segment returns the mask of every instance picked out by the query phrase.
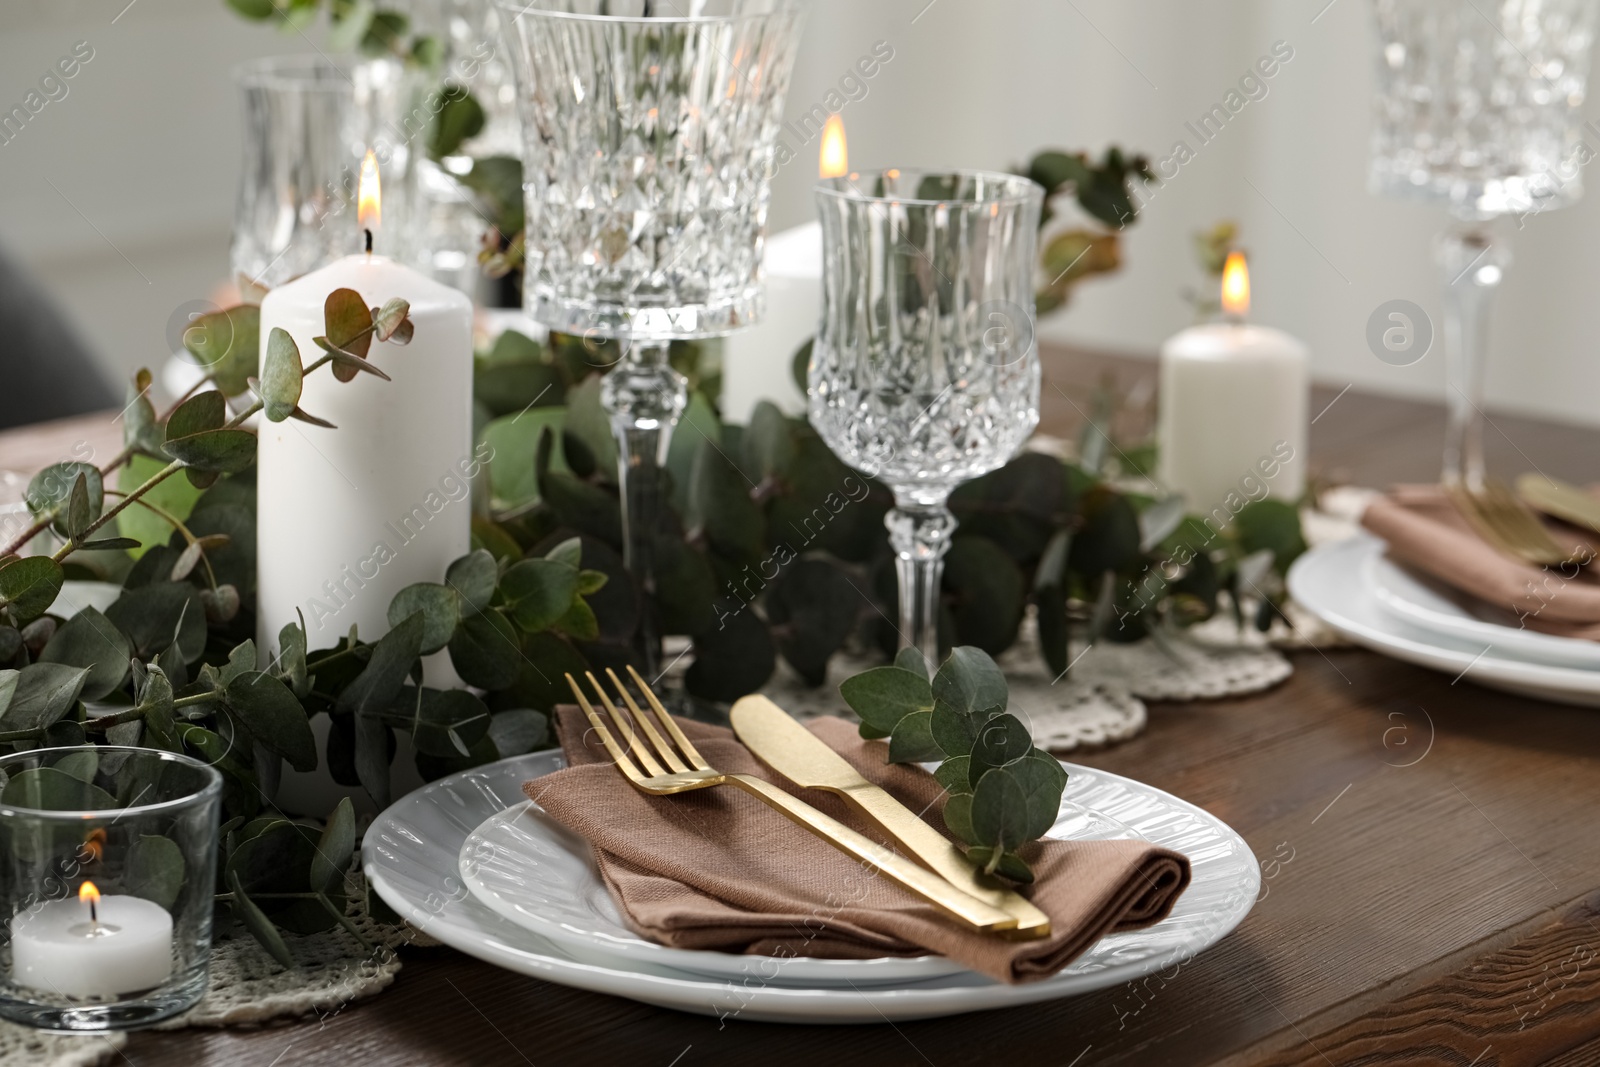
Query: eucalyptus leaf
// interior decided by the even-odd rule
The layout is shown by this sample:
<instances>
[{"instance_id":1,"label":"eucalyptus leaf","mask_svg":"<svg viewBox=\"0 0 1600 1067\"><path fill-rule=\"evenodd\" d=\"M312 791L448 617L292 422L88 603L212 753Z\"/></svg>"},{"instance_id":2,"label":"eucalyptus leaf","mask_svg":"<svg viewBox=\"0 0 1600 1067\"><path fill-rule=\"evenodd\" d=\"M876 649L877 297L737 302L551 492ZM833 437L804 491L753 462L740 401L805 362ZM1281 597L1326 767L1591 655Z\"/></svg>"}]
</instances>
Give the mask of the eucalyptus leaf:
<instances>
[{"instance_id":1,"label":"eucalyptus leaf","mask_svg":"<svg viewBox=\"0 0 1600 1067\"><path fill-rule=\"evenodd\" d=\"M149 900L168 910L174 907L184 883L186 867L181 847L173 839L155 835L140 835L129 847L126 859L124 886L135 896Z\"/></svg>"},{"instance_id":2,"label":"eucalyptus leaf","mask_svg":"<svg viewBox=\"0 0 1600 1067\"><path fill-rule=\"evenodd\" d=\"M969 844L977 844L977 839L972 820L973 793L954 793L947 798L943 811L943 817L947 828L961 840Z\"/></svg>"},{"instance_id":3,"label":"eucalyptus leaf","mask_svg":"<svg viewBox=\"0 0 1600 1067\"><path fill-rule=\"evenodd\" d=\"M227 420L227 407L223 392L213 389L200 392L192 396L179 405L168 418L165 431L167 441L223 428Z\"/></svg>"},{"instance_id":4,"label":"eucalyptus leaf","mask_svg":"<svg viewBox=\"0 0 1600 1067\"><path fill-rule=\"evenodd\" d=\"M415 613L421 613L424 620L421 648L422 655L435 653L446 646L461 620L461 599L451 586L434 583L422 582L406 586L394 596L388 607L387 620L394 627Z\"/></svg>"},{"instance_id":5,"label":"eucalyptus leaf","mask_svg":"<svg viewBox=\"0 0 1600 1067\"><path fill-rule=\"evenodd\" d=\"M51 766L83 782L92 784L99 769L99 761L96 751L86 750L68 753L57 758Z\"/></svg>"},{"instance_id":6,"label":"eucalyptus leaf","mask_svg":"<svg viewBox=\"0 0 1600 1067\"><path fill-rule=\"evenodd\" d=\"M240 429L218 429L168 440L164 447L171 457L198 471L205 473L233 473L246 469L254 463L256 451L256 435Z\"/></svg>"},{"instance_id":7,"label":"eucalyptus leaf","mask_svg":"<svg viewBox=\"0 0 1600 1067\"><path fill-rule=\"evenodd\" d=\"M296 771L307 772L317 769L318 759L315 742L305 710L288 687L274 675L252 670L238 675L227 684L228 705L258 742L288 761Z\"/></svg>"},{"instance_id":8,"label":"eucalyptus leaf","mask_svg":"<svg viewBox=\"0 0 1600 1067\"><path fill-rule=\"evenodd\" d=\"M925 658L919 649L911 647L904 647L897 652L894 659L894 666L915 673L925 680L929 680L929 669Z\"/></svg>"},{"instance_id":9,"label":"eucalyptus leaf","mask_svg":"<svg viewBox=\"0 0 1600 1067\"><path fill-rule=\"evenodd\" d=\"M545 559L527 559L512 565L500 579L500 593L506 600L511 619L525 632L534 632L549 628L565 615L577 594L578 570L573 564Z\"/></svg>"},{"instance_id":10,"label":"eucalyptus leaf","mask_svg":"<svg viewBox=\"0 0 1600 1067\"><path fill-rule=\"evenodd\" d=\"M324 334L329 343L335 347L363 359L367 358L371 346L373 321L371 311L358 292L348 287L332 290L324 302ZM343 372L335 365L335 375L342 381L349 381L356 371Z\"/></svg>"},{"instance_id":11,"label":"eucalyptus leaf","mask_svg":"<svg viewBox=\"0 0 1600 1067\"><path fill-rule=\"evenodd\" d=\"M31 556L12 559L0 565L0 600L18 622L27 622L43 614L54 602L61 588L64 576L61 566L48 556Z\"/></svg>"},{"instance_id":12,"label":"eucalyptus leaf","mask_svg":"<svg viewBox=\"0 0 1600 1067\"><path fill-rule=\"evenodd\" d=\"M220 391L230 397L236 397L248 391L248 378L258 370L260 310L258 306L247 304L195 317L182 334L183 345L197 363L211 375Z\"/></svg>"},{"instance_id":13,"label":"eucalyptus leaf","mask_svg":"<svg viewBox=\"0 0 1600 1067\"><path fill-rule=\"evenodd\" d=\"M447 645L452 664L460 677L468 684L489 690L498 690L511 685L519 673L521 656L516 628L499 611L489 610L465 616Z\"/></svg>"},{"instance_id":14,"label":"eucalyptus leaf","mask_svg":"<svg viewBox=\"0 0 1600 1067\"><path fill-rule=\"evenodd\" d=\"M57 630L39 657L40 662L63 664L75 668L89 668L81 693L85 700L100 700L119 688L127 676L132 648L126 636L105 616L92 606L86 606Z\"/></svg>"},{"instance_id":15,"label":"eucalyptus leaf","mask_svg":"<svg viewBox=\"0 0 1600 1067\"><path fill-rule=\"evenodd\" d=\"M116 809L117 799L94 784L83 781L67 772L53 767L35 767L12 773L0 793L0 802L10 806L48 811L84 811Z\"/></svg>"},{"instance_id":16,"label":"eucalyptus leaf","mask_svg":"<svg viewBox=\"0 0 1600 1067\"><path fill-rule=\"evenodd\" d=\"M1028 839L1027 830L1029 825L1028 798L1018 781L1005 767L994 767L985 772L974 788L971 807L972 827L978 843L1011 851Z\"/></svg>"},{"instance_id":17,"label":"eucalyptus leaf","mask_svg":"<svg viewBox=\"0 0 1600 1067\"><path fill-rule=\"evenodd\" d=\"M926 678L899 667L878 667L855 675L840 684L840 693L852 710L867 724L887 734L908 714L931 711L934 701L933 690Z\"/></svg>"},{"instance_id":18,"label":"eucalyptus leaf","mask_svg":"<svg viewBox=\"0 0 1600 1067\"><path fill-rule=\"evenodd\" d=\"M10 702L0 720L0 731L43 730L72 710L78 700L91 668L78 668L59 663L40 663L29 664L21 669Z\"/></svg>"},{"instance_id":19,"label":"eucalyptus leaf","mask_svg":"<svg viewBox=\"0 0 1600 1067\"><path fill-rule=\"evenodd\" d=\"M30 511L38 517L55 516L57 532L71 536L66 514L73 491L80 479L84 481L85 504L97 517L103 506L103 484L101 472L93 464L82 462L61 462L49 466L38 472L30 481L24 494L24 499Z\"/></svg>"},{"instance_id":20,"label":"eucalyptus leaf","mask_svg":"<svg viewBox=\"0 0 1600 1067\"><path fill-rule=\"evenodd\" d=\"M303 366L298 348L289 332L274 326L269 333L260 377L260 392L264 405L266 417L272 422L282 422L295 410L302 394L303 384Z\"/></svg>"},{"instance_id":21,"label":"eucalyptus leaf","mask_svg":"<svg viewBox=\"0 0 1600 1067\"><path fill-rule=\"evenodd\" d=\"M1027 840L1040 838L1051 830L1059 814L1062 794L1069 776L1059 761L1042 751L1034 749L1018 760L1007 765L1006 769L1022 789L1026 803L1028 815L1024 835Z\"/></svg>"},{"instance_id":22,"label":"eucalyptus leaf","mask_svg":"<svg viewBox=\"0 0 1600 1067\"><path fill-rule=\"evenodd\" d=\"M505 758L530 752L545 746L549 741L549 716L529 708L517 708L495 712L489 722L488 735L495 745L499 757Z\"/></svg>"},{"instance_id":23,"label":"eucalyptus leaf","mask_svg":"<svg viewBox=\"0 0 1600 1067\"><path fill-rule=\"evenodd\" d=\"M996 706L1005 707L1008 700L1008 690L1003 674L990 656L981 650L970 646L958 646L952 650L933 678L931 691L934 696L960 711L971 712Z\"/></svg>"},{"instance_id":24,"label":"eucalyptus leaf","mask_svg":"<svg viewBox=\"0 0 1600 1067\"><path fill-rule=\"evenodd\" d=\"M297 964L279 930L247 894L236 871L229 870L226 875L228 887L231 894L230 906L233 913L263 948L283 967L293 969Z\"/></svg>"},{"instance_id":25,"label":"eucalyptus leaf","mask_svg":"<svg viewBox=\"0 0 1600 1067\"><path fill-rule=\"evenodd\" d=\"M1000 708L995 708L988 714L978 713L983 722L976 731L969 753L972 761L972 776L979 781L988 768L1004 766L1027 755L1032 748L1031 737L1025 725L1015 715L1008 713L993 714Z\"/></svg>"},{"instance_id":26,"label":"eucalyptus leaf","mask_svg":"<svg viewBox=\"0 0 1600 1067\"><path fill-rule=\"evenodd\" d=\"M494 594L498 580L498 569L494 556L484 549L479 549L452 562L446 570L445 581L460 597L467 607L475 611L484 609L488 606Z\"/></svg>"},{"instance_id":27,"label":"eucalyptus leaf","mask_svg":"<svg viewBox=\"0 0 1600 1067\"><path fill-rule=\"evenodd\" d=\"M106 609L105 616L131 640L135 655L147 661L174 642L174 633L184 662L194 663L204 651L207 631L203 604L199 601L199 591L189 583L161 582L126 591Z\"/></svg>"},{"instance_id":28,"label":"eucalyptus leaf","mask_svg":"<svg viewBox=\"0 0 1600 1067\"><path fill-rule=\"evenodd\" d=\"M959 755L946 758L934 772L936 781L950 794L970 794L973 788L969 776L971 762L969 756Z\"/></svg>"},{"instance_id":29,"label":"eucalyptus leaf","mask_svg":"<svg viewBox=\"0 0 1600 1067\"><path fill-rule=\"evenodd\" d=\"M481 700L465 689L438 690L422 689L414 706L412 737L418 751L429 755L444 756L468 755L471 747L488 732L490 716L488 709Z\"/></svg>"},{"instance_id":30,"label":"eucalyptus leaf","mask_svg":"<svg viewBox=\"0 0 1600 1067\"><path fill-rule=\"evenodd\" d=\"M343 886L345 875L351 864L356 836L354 809L350 799L344 796L329 816L312 858L310 870L310 883L312 891L329 894Z\"/></svg>"},{"instance_id":31,"label":"eucalyptus leaf","mask_svg":"<svg viewBox=\"0 0 1600 1067\"><path fill-rule=\"evenodd\" d=\"M913 712L901 717L890 733L889 744L889 761L893 763L909 763L940 759L944 754L934 739L931 728L932 714L928 712Z\"/></svg>"},{"instance_id":32,"label":"eucalyptus leaf","mask_svg":"<svg viewBox=\"0 0 1600 1067\"><path fill-rule=\"evenodd\" d=\"M378 340L387 342L407 319L410 309L409 302L400 298L392 298L372 314L375 333Z\"/></svg>"}]
</instances>

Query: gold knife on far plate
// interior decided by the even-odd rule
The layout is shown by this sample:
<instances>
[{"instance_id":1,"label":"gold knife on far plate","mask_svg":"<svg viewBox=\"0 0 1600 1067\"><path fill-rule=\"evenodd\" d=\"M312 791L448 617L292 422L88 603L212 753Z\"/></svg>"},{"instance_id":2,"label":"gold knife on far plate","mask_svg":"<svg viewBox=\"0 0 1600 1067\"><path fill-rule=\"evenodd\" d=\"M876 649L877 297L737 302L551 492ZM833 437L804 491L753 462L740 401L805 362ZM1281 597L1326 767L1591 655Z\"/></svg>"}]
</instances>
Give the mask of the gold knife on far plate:
<instances>
[{"instance_id":1,"label":"gold knife on far plate","mask_svg":"<svg viewBox=\"0 0 1600 1067\"><path fill-rule=\"evenodd\" d=\"M1582 527L1600 532L1600 499L1571 484L1530 472L1519 475L1515 482L1516 494L1527 504L1537 510Z\"/></svg>"},{"instance_id":2,"label":"gold knife on far plate","mask_svg":"<svg viewBox=\"0 0 1600 1067\"><path fill-rule=\"evenodd\" d=\"M833 792L903 845L919 861L963 891L1018 918L1017 929L1002 931L1002 936L1015 939L1038 939L1050 935L1049 917L1017 893L986 879L952 842L878 786L868 781L848 762L777 705L765 697L754 695L741 698L732 708L729 719L737 736L758 758L798 786Z\"/></svg>"}]
</instances>

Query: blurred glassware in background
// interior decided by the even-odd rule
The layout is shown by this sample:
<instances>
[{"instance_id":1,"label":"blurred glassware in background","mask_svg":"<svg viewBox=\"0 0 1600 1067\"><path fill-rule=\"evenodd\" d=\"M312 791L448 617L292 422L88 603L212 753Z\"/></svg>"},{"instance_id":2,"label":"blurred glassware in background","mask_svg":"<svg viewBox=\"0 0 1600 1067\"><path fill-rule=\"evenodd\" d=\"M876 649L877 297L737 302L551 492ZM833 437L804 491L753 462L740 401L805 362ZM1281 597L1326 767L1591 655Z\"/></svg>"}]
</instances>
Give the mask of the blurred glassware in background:
<instances>
[{"instance_id":1,"label":"blurred glassware in background","mask_svg":"<svg viewBox=\"0 0 1600 1067\"><path fill-rule=\"evenodd\" d=\"M420 150L419 116L425 115L430 76L390 59L362 61L345 68L320 55L272 57L244 65L236 71L243 102L243 158L230 263L239 288L246 300L362 247L362 235L355 216L355 200L362 159L369 149L376 152L383 184L383 225L375 250L407 263L416 260L417 160Z\"/></svg>"},{"instance_id":2,"label":"blurred glassware in background","mask_svg":"<svg viewBox=\"0 0 1600 1067\"><path fill-rule=\"evenodd\" d=\"M439 281L467 292L481 305L490 307L520 304L520 293L485 276L477 258L485 235L497 229L499 214L493 199L484 195L480 185L486 169L478 159L508 160L520 169L522 152L512 62L501 31L500 16L491 0L417 0L412 6L412 23L420 32L432 34L442 44L442 65L432 95L447 85L466 89L482 112L481 126L436 159L429 150L417 153L418 220L414 240L417 266ZM439 101L430 94L430 112Z\"/></svg>"},{"instance_id":3,"label":"blurred glassware in background","mask_svg":"<svg viewBox=\"0 0 1600 1067\"><path fill-rule=\"evenodd\" d=\"M623 355L602 383L602 401L618 441L625 557L647 600L654 596L653 548L663 522L661 469L672 431L688 400L685 378L667 364L669 340L721 335L754 323L762 316L762 249L779 126L803 14L795 0L699 0L688 17L656 17L663 6L650 0L497 0L515 61L522 136L526 217L525 311L552 329L590 336L621 338ZM648 665L657 662L659 643L647 611L638 645Z\"/></svg>"},{"instance_id":4,"label":"blurred glassware in background","mask_svg":"<svg viewBox=\"0 0 1600 1067\"><path fill-rule=\"evenodd\" d=\"M1442 481L1475 489L1483 486L1482 405L1490 299L1510 262L1508 239L1489 225L1492 220L1516 215L1519 229L1530 216L1577 202L1582 193L1582 169L1597 153L1579 137L1596 17L1596 0L1505 0L1487 10L1458 0L1374 0L1378 28L1377 81L1369 183L1375 193L1447 204L1456 221L1438 240L1437 255L1446 286L1447 431Z\"/></svg>"},{"instance_id":5,"label":"blurred glassware in background","mask_svg":"<svg viewBox=\"0 0 1600 1067\"><path fill-rule=\"evenodd\" d=\"M1034 330L1036 241L1044 190L1026 177L982 172L931 173L891 170L823 180L816 191L823 236L823 310L808 372L810 422L840 460L887 483L896 500L885 521L898 558L900 645L919 649L929 664L939 663L937 621L942 561L957 523L946 503L956 485L1007 463L1039 421L1040 366Z\"/></svg>"}]
</instances>

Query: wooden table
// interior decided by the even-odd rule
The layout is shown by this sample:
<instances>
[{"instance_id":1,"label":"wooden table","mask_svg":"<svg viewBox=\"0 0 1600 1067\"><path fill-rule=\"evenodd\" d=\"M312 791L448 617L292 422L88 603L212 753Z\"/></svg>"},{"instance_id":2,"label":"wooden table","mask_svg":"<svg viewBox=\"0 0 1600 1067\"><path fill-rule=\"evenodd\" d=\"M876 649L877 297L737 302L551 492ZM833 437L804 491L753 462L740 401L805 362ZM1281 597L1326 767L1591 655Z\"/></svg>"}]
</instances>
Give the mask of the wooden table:
<instances>
[{"instance_id":1,"label":"wooden table","mask_svg":"<svg viewBox=\"0 0 1600 1067\"><path fill-rule=\"evenodd\" d=\"M1506 696L1360 650L1297 652L1291 680L1257 697L1189 705L1153 705L1147 732L1117 747L1072 758L1155 784L1207 808L1241 831L1263 864L1263 897L1239 929L1211 951L1174 970L1090 996L1014 1010L895 1025L809 1028L701 1018L522 978L445 949L410 950L393 989L326 1017L259 1030L133 1035L124 1059L133 1065L536 1065L875 1064L1182 1065L1195 1064L1600 1064L1600 713ZM1334 389L1317 390L1312 453L1324 475L1366 484L1426 479L1436 473L1443 414L1430 406ZM1497 416L1489 433L1492 463L1506 473L1537 467L1570 480L1594 477L1600 434ZM1149 362L1054 352L1046 392L1046 427L1067 434L1087 404L1086 383L1107 374L1128 387L1152 374ZM65 454L80 439L109 457L117 444L105 417L94 417L0 435L0 468L30 468Z\"/></svg>"}]
</instances>

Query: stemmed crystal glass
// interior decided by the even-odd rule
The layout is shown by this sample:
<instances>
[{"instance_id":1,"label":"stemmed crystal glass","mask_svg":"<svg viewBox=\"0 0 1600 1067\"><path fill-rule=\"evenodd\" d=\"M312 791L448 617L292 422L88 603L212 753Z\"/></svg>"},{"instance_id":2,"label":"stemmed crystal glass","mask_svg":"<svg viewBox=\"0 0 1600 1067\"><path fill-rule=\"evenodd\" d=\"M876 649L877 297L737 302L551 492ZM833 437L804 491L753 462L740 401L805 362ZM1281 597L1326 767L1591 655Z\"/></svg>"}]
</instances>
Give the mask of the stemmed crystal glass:
<instances>
[{"instance_id":1,"label":"stemmed crystal glass","mask_svg":"<svg viewBox=\"0 0 1600 1067\"><path fill-rule=\"evenodd\" d=\"M602 382L602 400L618 442L626 562L648 599L654 596L652 556L663 500L662 470L671 433L687 402L686 381L666 360L670 340L722 335L757 322L763 310L761 260L775 146L803 14L795 0L580 0L497 0L514 55L524 136L526 216L525 307L530 317L554 330L621 341L622 356ZM649 661L658 652L653 620L645 622L639 646Z\"/></svg>"},{"instance_id":2,"label":"stemmed crystal glass","mask_svg":"<svg viewBox=\"0 0 1600 1067\"><path fill-rule=\"evenodd\" d=\"M823 310L808 372L809 418L825 442L846 463L884 480L894 492L895 506L885 519L897 557L900 596L899 625L902 646L918 648L930 664L938 662L937 608L942 562L956 524L946 502L957 484L1005 464L1038 422L1040 369L1033 331L1035 247L1043 189L1026 178L1000 173L887 170L826 180L816 188L824 245Z\"/></svg>"},{"instance_id":3,"label":"stemmed crystal glass","mask_svg":"<svg viewBox=\"0 0 1600 1067\"><path fill-rule=\"evenodd\" d=\"M1518 229L1533 215L1574 203L1582 194L1582 167L1596 154L1579 139L1580 109L1585 97L1598 0L1504 0L1493 6L1455 0L1374 0L1378 29L1378 90L1369 175L1373 192L1447 204L1455 220L1436 245L1446 291L1447 430L1442 481L1476 490L1483 487L1482 402L1490 299L1511 259L1504 239L1496 236L1495 220L1516 216Z\"/></svg>"}]
</instances>

